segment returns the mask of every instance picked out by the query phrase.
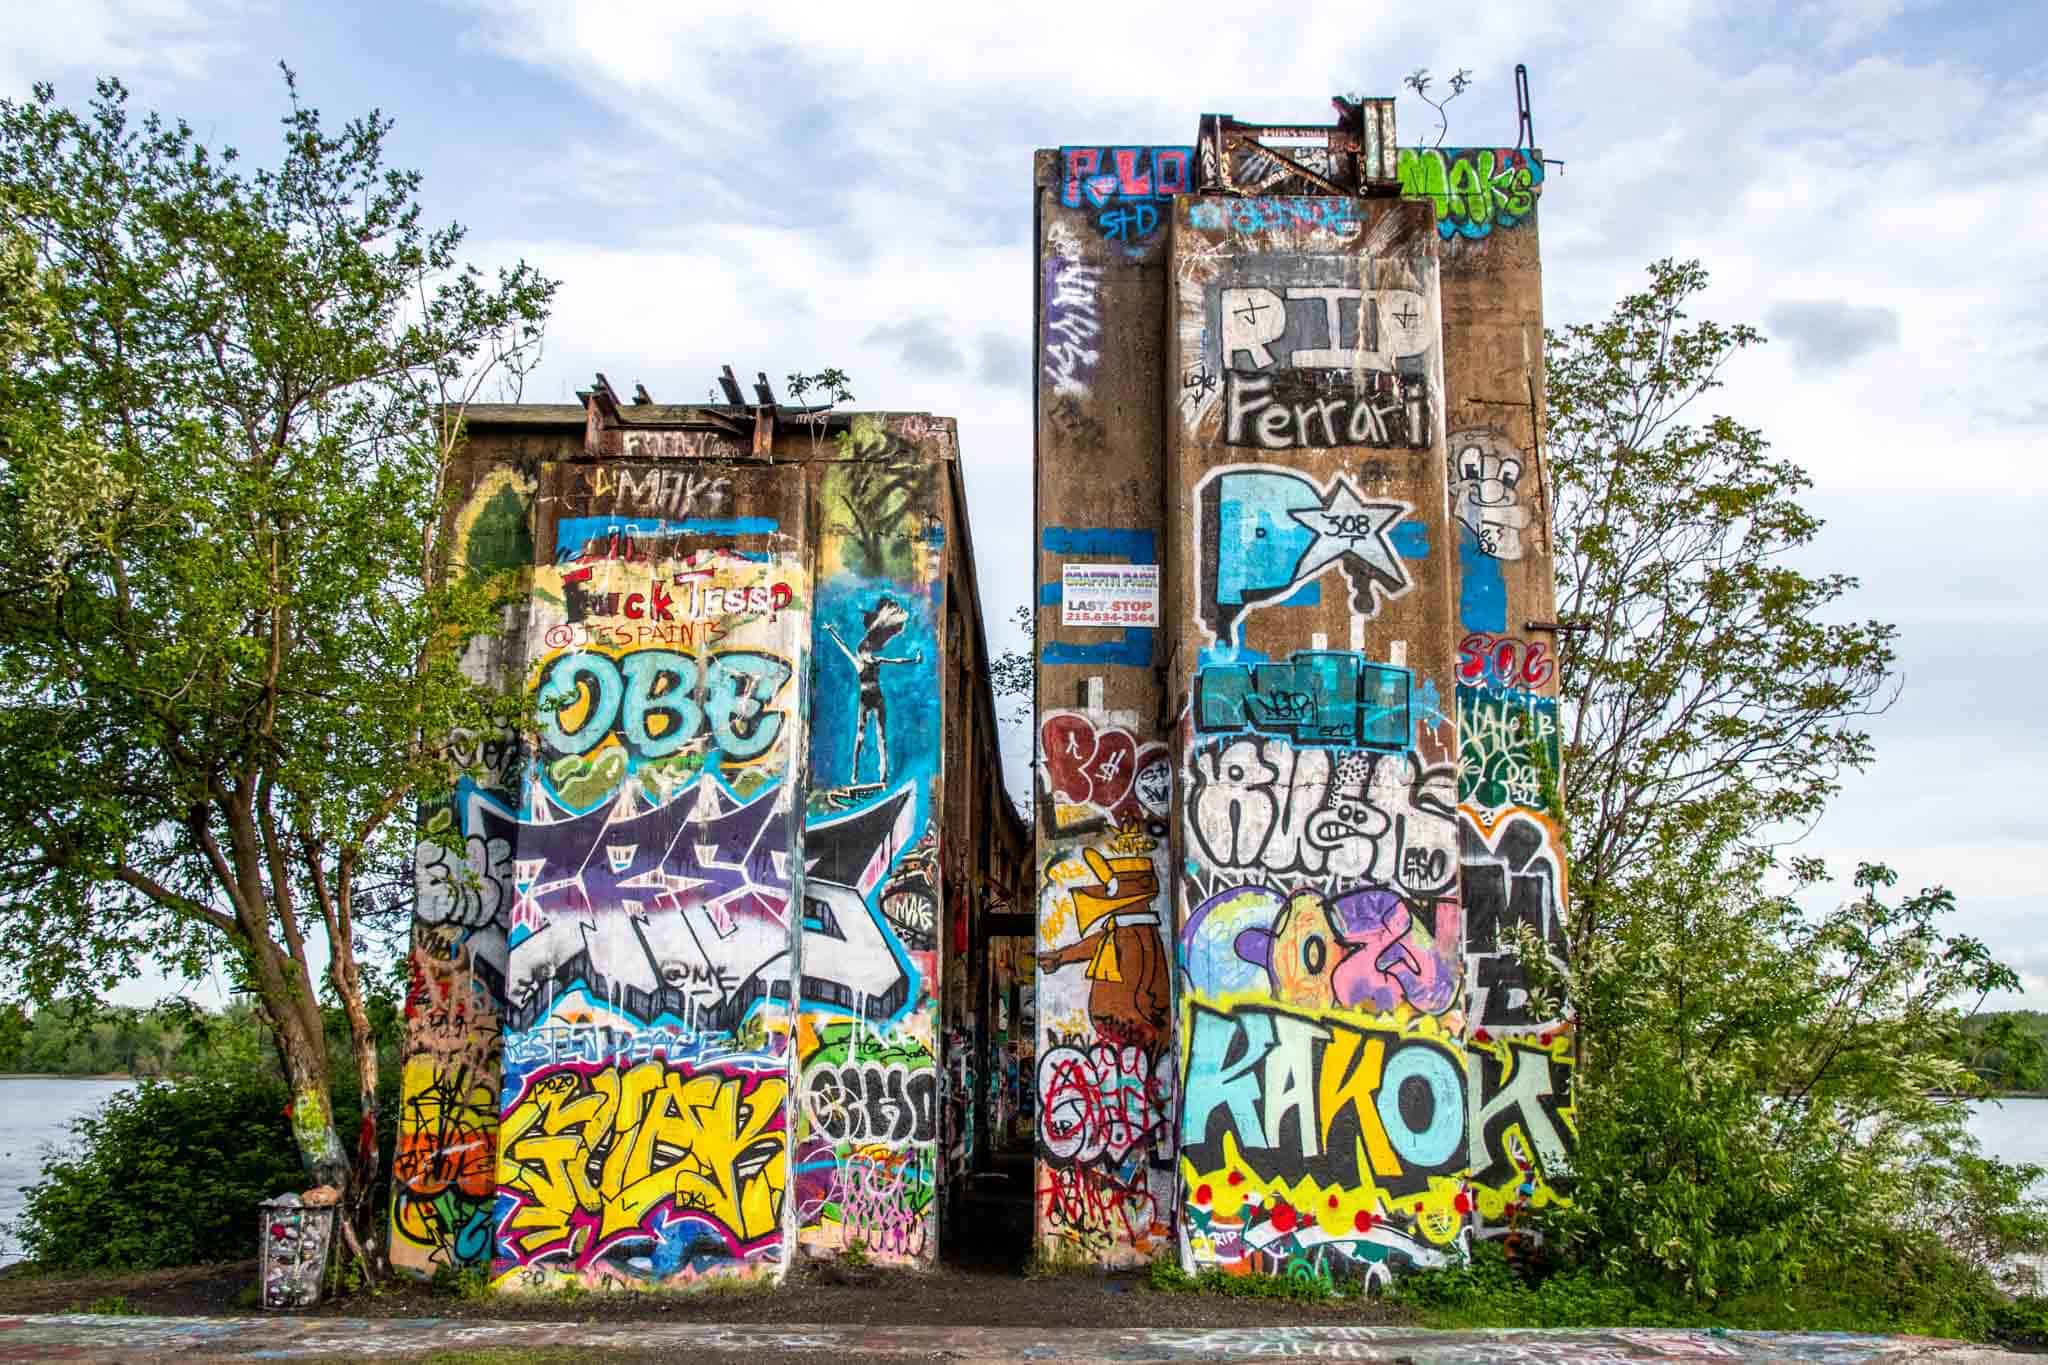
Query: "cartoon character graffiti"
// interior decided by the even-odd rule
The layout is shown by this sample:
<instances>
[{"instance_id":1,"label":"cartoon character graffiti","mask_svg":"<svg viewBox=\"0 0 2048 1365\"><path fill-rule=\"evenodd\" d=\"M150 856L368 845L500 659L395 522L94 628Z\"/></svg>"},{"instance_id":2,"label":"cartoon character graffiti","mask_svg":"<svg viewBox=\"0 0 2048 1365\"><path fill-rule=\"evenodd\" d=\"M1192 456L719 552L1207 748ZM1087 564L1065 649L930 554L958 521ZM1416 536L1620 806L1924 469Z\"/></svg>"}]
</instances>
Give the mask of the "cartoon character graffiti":
<instances>
[{"instance_id":1,"label":"cartoon character graffiti","mask_svg":"<svg viewBox=\"0 0 2048 1365\"><path fill-rule=\"evenodd\" d=\"M1456 518L1476 536L1481 553L1499 560L1519 560L1523 555L1522 534L1531 522L1530 512L1519 503L1517 487L1523 472L1522 456L1504 437L1484 429L1460 432L1451 437L1452 461L1451 494Z\"/></svg>"},{"instance_id":2,"label":"cartoon character graffiti","mask_svg":"<svg viewBox=\"0 0 2048 1365\"><path fill-rule=\"evenodd\" d=\"M877 770L876 783L886 785L889 779L887 711L882 681L883 664L924 664L922 649L907 657L891 657L881 653L909 622L909 612L895 598L885 593L863 615L863 634L857 647L849 648L835 628L828 624L826 630L855 670L858 686L858 710L848 782L851 786L860 782L861 759L871 719L876 737Z\"/></svg>"},{"instance_id":3,"label":"cartoon character graffiti","mask_svg":"<svg viewBox=\"0 0 2048 1365\"><path fill-rule=\"evenodd\" d=\"M1138 1048L1150 1056L1164 1049L1168 1028L1169 982L1167 961L1155 901L1161 885L1150 855L1108 856L1088 847L1081 853L1097 884L1073 887L1070 893L1082 935L1075 944L1038 954L1039 967L1048 973L1084 961L1090 983L1089 1013L1100 1041Z\"/></svg>"}]
</instances>

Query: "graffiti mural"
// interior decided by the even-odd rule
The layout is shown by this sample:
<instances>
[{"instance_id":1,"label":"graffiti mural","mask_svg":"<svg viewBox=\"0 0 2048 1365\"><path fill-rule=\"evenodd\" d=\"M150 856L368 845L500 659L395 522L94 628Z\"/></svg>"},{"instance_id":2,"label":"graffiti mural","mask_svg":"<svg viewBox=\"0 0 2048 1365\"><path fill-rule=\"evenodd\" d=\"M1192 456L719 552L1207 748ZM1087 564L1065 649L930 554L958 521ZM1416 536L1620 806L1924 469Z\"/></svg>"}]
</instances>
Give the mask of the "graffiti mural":
<instances>
[{"instance_id":1,"label":"graffiti mural","mask_svg":"<svg viewBox=\"0 0 2048 1365\"><path fill-rule=\"evenodd\" d=\"M804 890L800 980L795 1024L794 1219L803 1250L827 1256L854 1250L877 1261L923 1265L936 1256L943 1074L938 1061L939 924L945 902L939 836L941 741L938 539L922 515L930 472L896 433L874 429L843 443L842 453L861 458L829 470L821 484L808 757L811 784L804 806Z\"/></svg>"},{"instance_id":2,"label":"graffiti mural","mask_svg":"<svg viewBox=\"0 0 2048 1365\"><path fill-rule=\"evenodd\" d=\"M1412 705L1409 670L1331 651L1303 651L1282 665L1229 666L1248 684L1296 700L1279 713L1294 725L1264 723L1239 734L1205 735L1199 703L1188 723L1181 930L1179 1187L1181 1250L1186 1265L1383 1282L1397 1270L1438 1265L1461 1255L1478 1192L1468 1173L1464 954L1467 929L1459 885L1461 847L1452 723L1427 702ZM1301 725L1319 713L1344 723Z\"/></svg>"},{"instance_id":3,"label":"graffiti mural","mask_svg":"<svg viewBox=\"0 0 2048 1365\"><path fill-rule=\"evenodd\" d=\"M1323 231L1343 240L1357 236L1365 223L1357 200L1346 198L1308 197L1245 197L1223 199L1205 198L1189 204L1189 223L1196 228L1230 229L1243 234L1286 231L1303 232Z\"/></svg>"},{"instance_id":4,"label":"graffiti mural","mask_svg":"<svg viewBox=\"0 0 2048 1365\"><path fill-rule=\"evenodd\" d=\"M1081 259L1079 243L1066 225L1056 222L1048 225L1042 301L1044 374L1056 398L1087 400L1100 354L1100 314L1098 300L1101 270Z\"/></svg>"},{"instance_id":5,"label":"graffiti mural","mask_svg":"<svg viewBox=\"0 0 2048 1365\"><path fill-rule=\"evenodd\" d=\"M1124 728L1079 712L1047 712L1040 724L1040 751L1048 819L1056 832L1067 834L1164 821L1171 799L1171 764L1166 745L1156 740L1140 741Z\"/></svg>"},{"instance_id":6,"label":"graffiti mural","mask_svg":"<svg viewBox=\"0 0 2048 1365\"><path fill-rule=\"evenodd\" d=\"M1365 264L1352 241L1365 239L1373 210L1359 200L1333 199L1191 200L1187 208L1189 228L1221 236L1224 242L1193 248L1175 271L1181 419L1189 434L1203 441L1266 451L1344 448L1427 449L1435 443L1442 406L1435 260L1388 255Z\"/></svg>"},{"instance_id":7,"label":"graffiti mural","mask_svg":"<svg viewBox=\"0 0 2048 1365\"><path fill-rule=\"evenodd\" d=\"M615 1059L532 1069L500 1120L500 1256L544 1283L568 1267L608 1266L617 1283L657 1280L772 1256L778 1250L785 1177L784 1124L786 1080L774 1063L692 1066L661 1057L621 1070Z\"/></svg>"},{"instance_id":8,"label":"graffiti mural","mask_svg":"<svg viewBox=\"0 0 2048 1365\"><path fill-rule=\"evenodd\" d=\"M739 550L655 518L566 517L556 525L555 563L535 573L532 685L537 740L512 799L473 786L458 793L464 829L481 841L482 882L508 903L493 1279L502 1288L651 1287L717 1274L770 1275L781 1268L787 1187L788 987L794 926L792 863L798 828L791 787L804 721L796 685L811 638L807 582L793 555ZM773 530L772 519L754 518L748 531Z\"/></svg>"},{"instance_id":9,"label":"graffiti mural","mask_svg":"<svg viewBox=\"0 0 2048 1365\"><path fill-rule=\"evenodd\" d=\"M1330 1276L1333 1269L1381 1286L1399 1269L1438 1267L1465 1255L1473 1220L1503 1218L1556 1198L1552 1183L1570 1153L1569 1047L1562 1036L1540 1043L1464 1043L1433 1018L1369 1019L1348 1011L1246 1001L1197 1002L1184 1012L1186 1072L1178 1135L1184 1189L1183 1242L1192 1265L1259 1267L1278 1274Z\"/></svg>"},{"instance_id":10,"label":"graffiti mural","mask_svg":"<svg viewBox=\"0 0 2048 1365\"><path fill-rule=\"evenodd\" d=\"M1183 534L1194 620L1183 625L1185 697L1177 754L1175 1234L1183 1266L1386 1285L1395 1273L1462 1260L1473 1241L1553 1198L1572 1144L1569 1030L1531 1010L1541 991L1510 953L1526 931L1550 944L1562 917L1564 871L1555 825L1535 818L1553 803L1555 765L1539 756L1557 733L1553 657L1505 629L1507 585L1548 549L1534 464L1497 431L1461 431L1434 457L1444 412L1435 225L1419 207L1307 199L1189 201L1187 227L1210 235L1175 250L1181 459L1200 470ZM1494 568L1486 619L1449 634L1453 578L1476 556Z\"/></svg>"},{"instance_id":11,"label":"graffiti mural","mask_svg":"<svg viewBox=\"0 0 2048 1365\"><path fill-rule=\"evenodd\" d=\"M1108 240L1138 246L1153 238L1162 224L1166 201L1190 190L1194 153L1193 146L1140 146L1084 147L1070 146L1059 149L1060 203L1068 208L1090 210L1094 227Z\"/></svg>"},{"instance_id":12,"label":"graffiti mural","mask_svg":"<svg viewBox=\"0 0 2048 1365\"><path fill-rule=\"evenodd\" d=\"M488 1265L492 1257L500 1070L500 1025L511 923L510 848L504 837L465 819L464 790L486 791L502 802L513 802L527 756L516 735L508 733L450 735L446 747L453 768L469 776L453 799L434 802L424 813L414 863L416 893L404 1010L406 1036L392 1173L390 1256L394 1270L415 1276ZM513 469L487 471L452 518L453 560L472 576L506 576L513 591L527 584L534 557L532 513L536 484ZM523 680L507 675L485 643L462 661L468 676L511 689Z\"/></svg>"},{"instance_id":13,"label":"graffiti mural","mask_svg":"<svg viewBox=\"0 0 2048 1365\"><path fill-rule=\"evenodd\" d=\"M1205 734L1244 731L1283 736L1297 744L1360 747L1399 751L1406 748L1410 731L1409 700L1410 673L1405 669L1373 664L1353 653L1303 650L1282 663L1211 664L1198 674L1195 704L1195 730Z\"/></svg>"},{"instance_id":14,"label":"graffiti mural","mask_svg":"<svg viewBox=\"0 0 2048 1365\"><path fill-rule=\"evenodd\" d=\"M1522 534L1534 518L1520 496L1523 463L1519 452L1499 434L1484 430L1456 432L1451 439L1451 502L1454 516L1472 535L1481 554L1498 560L1517 560L1523 557Z\"/></svg>"},{"instance_id":15,"label":"graffiti mural","mask_svg":"<svg viewBox=\"0 0 2048 1365\"><path fill-rule=\"evenodd\" d=\"M1272 450L1332 446L1416 447L1430 444L1429 388L1422 360L1430 350L1434 322L1421 295L1411 290L1369 290L1339 286L1221 287L1215 305L1225 416L1225 444Z\"/></svg>"},{"instance_id":16,"label":"graffiti mural","mask_svg":"<svg viewBox=\"0 0 2048 1365\"><path fill-rule=\"evenodd\" d=\"M1414 581L1403 562L1429 555L1428 532L1407 501L1362 497L1350 475L1337 474L1325 485L1288 469L1256 465L1227 465L1209 472L1198 484L1198 607L1202 625L1219 643L1235 643L1239 622L1253 609L1320 603L1320 578L1339 569L1350 587L1351 610L1368 617L1378 614L1381 603L1409 592Z\"/></svg>"},{"instance_id":17,"label":"graffiti mural","mask_svg":"<svg viewBox=\"0 0 2048 1365\"><path fill-rule=\"evenodd\" d=\"M1507 436L1491 428L1455 431L1448 439L1448 490L1459 539L1459 617L1466 632L1460 640L1455 706L1459 738L1460 857L1467 919L1466 974L1473 1024L1494 1031L1547 1031L1557 1026L1563 1004L1538 989L1514 945L1523 935L1532 935L1559 968L1565 953L1566 861L1559 827L1561 746L1556 685L1557 663L1550 643L1507 634L1511 590L1527 592L1505 567L1545 552L1542 539L1531 533L1539 518L1534 465ZM1550 614L1545 591L1536 606L1512 613L1521 620Z\"/></svg>"},{"instance_id":18,"label":"graffiti mural","mask_svg":"<svg viewBox=\"0 0 2048 1365\"><path fill-rule=\"evenodd\" d=\"M1397 172L1404 196L1425 199L1433 206L1439 235L1447 241L1457 237L1473 239L1488 237L1495 228L1513 228L1533 217L1544 179L1544 165L1535 152L1520 148L1403 148L1398 151Z\"/></svg>"},{"instance_id":19,"label":"graffiti mural","mask_svg":"<svg viewBox=\"0 0 2048 1365\"><path fill-rule=\"evenodd\" d=\"M1140 1264L1170 1245L1174 1193L1172 1119L1174 1087L1171 1045L1172 968L1167 940L1163 842L1131 819L1114 833L1054 857L1044 876L1038 935L1037 1221L1040 1240L1102 1265ZM1103 716L1095 733L1128 737ZM1156 793L1161 812L1170 801L1170 788ZM1062 718L1086 728L1086 718L1071 716Z\"/></svg>"}]
</instances>

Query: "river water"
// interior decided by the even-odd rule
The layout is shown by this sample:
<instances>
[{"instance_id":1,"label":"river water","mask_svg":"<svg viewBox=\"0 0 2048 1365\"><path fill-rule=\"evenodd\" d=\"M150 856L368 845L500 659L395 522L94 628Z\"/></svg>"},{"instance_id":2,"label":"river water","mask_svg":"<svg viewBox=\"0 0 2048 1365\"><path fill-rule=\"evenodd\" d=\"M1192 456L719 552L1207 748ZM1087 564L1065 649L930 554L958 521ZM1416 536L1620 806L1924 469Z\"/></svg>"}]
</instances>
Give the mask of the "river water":
<instances>
[{"instance_id":1,"label":"river water","mask_svg":"<svg viewBox=\"0 0 2048 1365\"><path fill-rule=\"evenodd\" d=\"M123 1080L78 1079L65 1077L0 1078L0 1265L20 1259L19 1243L12 1226L23 1211L26 1188L37 1181L44 1160L68 1153L71 1123L133 1084Z\"/></svg>"},{"instance_id":2,"label":"river water","mask_svg":"<svg viewBox=\"0 0 2048 1365\"><path fill-rule=\"evenodd\" d=\"M26 1188L37 1180L44 1160L67 1149L71 1122L131 1085L128 1081L48 1077L0 1078L0 1265L20 1258L19 1242L10 1226L23 1212ZM1973 1102L1970 1129L1990 1155L2048 1166L2048 1099L2026 1099ZM2048 1179L2035 1188L2036 1197L2048 1200Z\"/></svg>"}]
</instances>

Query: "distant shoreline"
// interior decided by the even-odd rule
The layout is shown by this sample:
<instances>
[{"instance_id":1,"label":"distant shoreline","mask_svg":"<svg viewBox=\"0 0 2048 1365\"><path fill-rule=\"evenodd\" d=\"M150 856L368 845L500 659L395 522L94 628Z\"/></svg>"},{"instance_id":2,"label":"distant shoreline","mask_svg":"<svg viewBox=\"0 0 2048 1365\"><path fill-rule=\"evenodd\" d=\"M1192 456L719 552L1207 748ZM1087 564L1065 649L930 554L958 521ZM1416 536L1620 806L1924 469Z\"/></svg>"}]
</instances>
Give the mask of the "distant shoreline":
<instances>
[{"instance_id":1,"label":"distant shoreline","mask_svg":"<svg viewBox=\"0 0 2048 1365\"><path fill-rule=\"evenodd\" d=\"M136 1081L142 1079L172 1079L167 1077L160 1078L140 1077L126 1073L0 1073L0 1080L24 1080L31 1079Z\"/></svg>"}]
</instances>

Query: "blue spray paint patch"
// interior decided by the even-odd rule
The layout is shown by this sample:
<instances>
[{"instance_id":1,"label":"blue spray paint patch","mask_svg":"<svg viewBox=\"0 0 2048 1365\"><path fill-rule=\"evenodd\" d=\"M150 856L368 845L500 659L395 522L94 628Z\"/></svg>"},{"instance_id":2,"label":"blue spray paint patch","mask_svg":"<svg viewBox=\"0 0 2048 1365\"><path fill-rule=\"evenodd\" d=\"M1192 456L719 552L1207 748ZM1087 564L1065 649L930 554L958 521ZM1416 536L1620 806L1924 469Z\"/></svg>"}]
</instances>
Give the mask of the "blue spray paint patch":
<instances>
[{"instance_id":1,"label":"blue spray paint patch","mask_svg":"<svg viewBox=\"0 0 2048 1365\"><path fill-rule=\"evenodd\" d=\"M1127 628L1119 641L1086 645L1050 642L1041 650L1041 662L1048 665L1106 665L1136 667L1149 666L1153 659L1155 631L1149 628Z\"/></svg>"},{"instance_id":2,"label":"blue spray paint patch","mask_svg":"<svg viewBox=\"0 0 2048 1365\"><path fill-rule=\"evenodd\" d=\"M676 520L641 517L587 516L562 519L557 525L555 554L558 561L575 557L594 541L601 542L613 535L738 535L775 533L780 523L773 517L699 518Z\"/></svg>"},{"instance_id":3,"label":"blue spray paint patch","mask_svg":"<svg viewBox=\"0 0 2048 1365\"><path fill-rule=\"evenodd\" d=\"M1203 668L1222 665L1238 665L1265 662L1270 658L1264 652L1250 647L1225 643L1202 648L1198 657L1198 665Z\"/></svg>"},{"instance_id":4,"label":"blue spray paint patch","mask_svg":"<svg viewBox=\"0 0 2048 1365\"><path fill-rule=\"evenodd\" d=\"M1458 548L1460 572L1459 614L1461 627L1467 631L1506 633L1506 589L1499 561L1481 551L1476 532L1461 523L1458 532Z\"/></svg>"},{"instance_id":5,"label":"blue spray paint patch","mask_svg":"<svg viewBox=\"0 0 2048 1365\"><path fill-rule=\"evenodd\" d=\"M1041 533L1041 546L1046 553L1065 556L1087 556L1122 560L1134 564L1157 564L1156 537L1150 530L1106 527L1048 527ZM1041 649L1040 662L1046 665L1095 665L1147 667L1153 660L1155 631L1151 628L1129 627L1116 640L1097 643L1050 642ZM1041 584L1038 601L1041 605L1058 606L1062 601L1062 585L1057 581Z\"/></svg>"},{"instance_id":6,"label":"blue spray paint patch","mask_svg":"<svg viewBox=\"0 0 2048 1365\"><path fill-rule=\"evenodd\" d=\"M1042 534L1042 546L1047 553L1063 555L1087 554L1118 557L1134 564L1156 563L1156 537L1152 531L1123 528L1047 527Z\"/></svg>"},{"instance_id":7,"label":"blue spray paint patch","mask_svg":"<svg viewBox=\"0 0 2048 1365\"><path fill-rule=\"evenodd\" d=\"M1441 708L1441 698L1433 678L1424 678L1416 689L1413 702L1419 724L1429 727L1435 727L1447 719Z\"/></svg>"}]
</instances>

